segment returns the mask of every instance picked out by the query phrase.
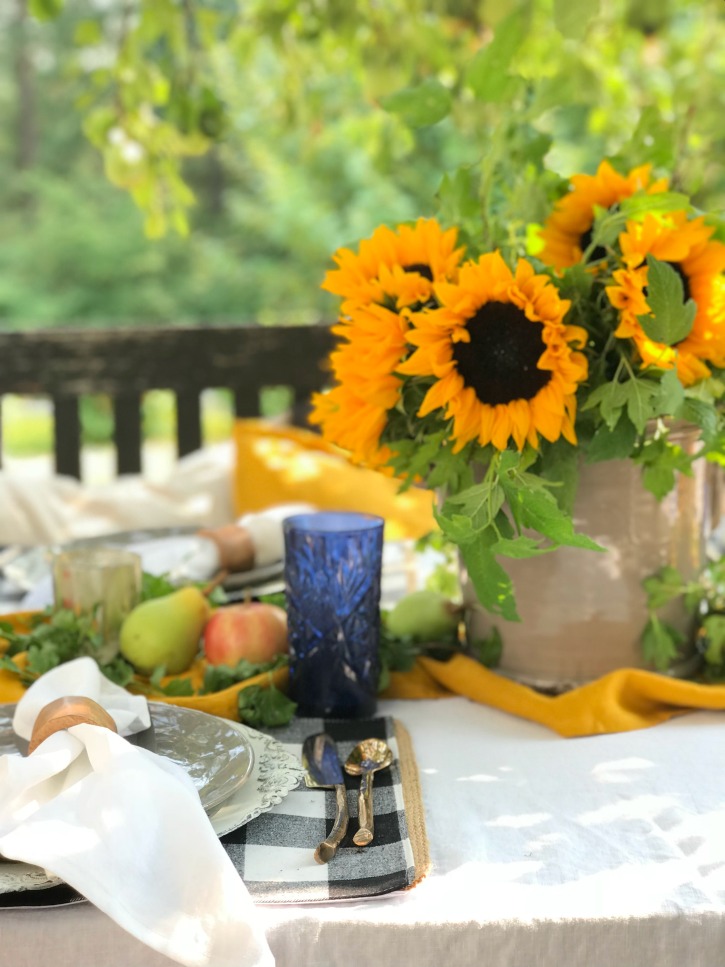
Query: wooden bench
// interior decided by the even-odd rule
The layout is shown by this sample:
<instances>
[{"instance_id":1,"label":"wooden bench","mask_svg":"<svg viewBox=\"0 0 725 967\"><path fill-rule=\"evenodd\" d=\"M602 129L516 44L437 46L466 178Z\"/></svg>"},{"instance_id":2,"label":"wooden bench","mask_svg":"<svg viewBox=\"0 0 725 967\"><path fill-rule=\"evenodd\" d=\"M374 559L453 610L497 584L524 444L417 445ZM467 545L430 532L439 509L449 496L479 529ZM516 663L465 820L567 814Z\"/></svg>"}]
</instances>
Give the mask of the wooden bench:
<instances>
[{"instance_id":1,"label":"wooden bench","mask_svg":"<svg viewBox=\"0 0 725 967\"><path fill-rule=\"evenodd\" d=\"M260 391L267 386L287 386L293 391L292 423L304 424L311 392L322 388L326 380L324 362L334 340L328 325L305 326L90 329L63 329L0 334L0 398L5 394L44 395L52 398L55 415L54 447L56 472L80 478L81 427L78 402L84 394L107 394L113 401L118 473L138 473L141 468L141 402L144 392L154 389L172 390L176 395L178 455L183 456L202 446L200 392L212 388L229 388L233 393L236 416L251 417L260 415Z\"/></svg>"}]
</instances>

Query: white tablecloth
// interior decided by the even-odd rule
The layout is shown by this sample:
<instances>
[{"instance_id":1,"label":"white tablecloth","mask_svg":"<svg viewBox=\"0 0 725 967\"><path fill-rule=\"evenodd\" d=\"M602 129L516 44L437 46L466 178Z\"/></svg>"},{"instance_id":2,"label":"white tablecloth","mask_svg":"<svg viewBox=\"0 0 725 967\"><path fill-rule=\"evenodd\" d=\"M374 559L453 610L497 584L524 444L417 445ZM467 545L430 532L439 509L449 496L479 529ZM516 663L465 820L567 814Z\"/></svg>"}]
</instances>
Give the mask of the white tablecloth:
<instances>
[{"instance_id":1,"label":"white tablecloth","mask_svg":"<svg viewBox=\"0 0 725 967\"><path fill-rule=\"evenodd\" d=\"M428 879L407 894L363 902L257 908L279 967L470 967L614 967L723 967L725 955L725 715L700 712L645 731L566 741L545 729L459 698L439 701L381 703L380 713L397 715L411 731L420 770L434 870ZM0 911L0 967L159 967L171 963L131 938L95 909L86 904L52 910Z\"/></svg>"}]
</instances>

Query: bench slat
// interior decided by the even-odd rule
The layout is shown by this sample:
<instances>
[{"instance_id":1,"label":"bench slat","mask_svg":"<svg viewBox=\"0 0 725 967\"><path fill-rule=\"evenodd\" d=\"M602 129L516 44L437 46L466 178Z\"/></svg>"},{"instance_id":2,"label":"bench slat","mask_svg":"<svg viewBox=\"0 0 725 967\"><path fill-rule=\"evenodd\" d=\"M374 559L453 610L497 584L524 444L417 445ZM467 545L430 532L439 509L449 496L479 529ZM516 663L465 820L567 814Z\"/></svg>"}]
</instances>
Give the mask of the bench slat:
<instances>
[{"instance_id":1,"label":"bench slat","mask_svg":"<svg viewBox=\"0 0 725 967\"><path fill-rule=\"evenodd\" d=\"M255 417L259 415L260 400L259 393L259 388L248 384L242 387L236 386L233 390L235 410L235 416L242 418Z\"/></svg>"},{"instance_id":2,"label":"bench slat","mask_svg":"<svg viewBox=\"0 0 725 967\"><path fill-rule=\"evenodd\" d=\"M117 451L117 474L139 473L141 469L141 423L142 419L141 408L141 396L137 393L124 393L114 397L113 402L115 424L114 431L114 439Z\"/></svg>"},{"instance_id":3,"label":"bench slat","mask_svg":"<svg viewBox=\"0 0 725 967\"><path fill-rule=\"evenodd\" d=\"M202 431L200 397L198 392L178 392L176 396L177 428L178 456L184 456L193 452L201 447L202 441Z\"/></svg>"},{"instance_id":4,"label":"bench slat","mask_svg":"<svg viewBox=\"0 0 725 967\"><path fill-rule=\"evenodd\" d=\"M54 438L55 467L58 474L80 478L80 456L81 432L79 406L79 401L76 396L60 395L54 395L53 400L55 425Z\"/></svg>"}]
</instances>

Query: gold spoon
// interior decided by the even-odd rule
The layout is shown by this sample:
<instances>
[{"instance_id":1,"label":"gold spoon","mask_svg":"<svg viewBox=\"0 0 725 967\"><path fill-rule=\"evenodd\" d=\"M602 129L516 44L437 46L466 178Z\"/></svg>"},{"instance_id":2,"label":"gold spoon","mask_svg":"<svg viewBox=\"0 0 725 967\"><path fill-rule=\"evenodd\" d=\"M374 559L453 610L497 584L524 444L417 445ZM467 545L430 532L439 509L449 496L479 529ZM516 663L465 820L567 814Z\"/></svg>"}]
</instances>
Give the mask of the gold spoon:
<instances>
[{"instance_id":1,"label":"gold spoon","mask_svg":"<svg viewBox=\"0 0 725 967\"><path fill-rule=\"evenodd\" d=\"M358 799L358 810L359 828L352 840L357 846L367 846L374 838L374 821L372 795L374 773L391 765L393 757L392 751L384 741L374 738L361 741L352 751L345 762L345 770L349 775L362 775Z\"/></svg>"}]
</instances>

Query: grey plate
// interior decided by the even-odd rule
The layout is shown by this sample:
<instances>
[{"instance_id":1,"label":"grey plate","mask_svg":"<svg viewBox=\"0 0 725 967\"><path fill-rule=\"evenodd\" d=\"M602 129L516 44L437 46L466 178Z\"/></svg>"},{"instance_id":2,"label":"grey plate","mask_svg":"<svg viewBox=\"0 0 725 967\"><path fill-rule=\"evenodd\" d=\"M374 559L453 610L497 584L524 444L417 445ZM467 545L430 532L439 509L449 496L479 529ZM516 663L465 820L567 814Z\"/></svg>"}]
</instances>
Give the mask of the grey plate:
<instances>
[{"instance_id":1,"label":"grey plate","mask_svg":"<svg viewBox=\"0 0 725 967\"><path fill-rule=\"evenodd\" d=\"M225 720L200 711L163 703L149 702L152 725L150 729L129 737L129 741L169 758L185 770L196 786L204 809L208 812L222 803L248 779L254 763L252 746L246 737ZM14 733L11 724L16 705L0 704L0 754L25 754L28 744Z\"/></svg>"}]
</instances>

